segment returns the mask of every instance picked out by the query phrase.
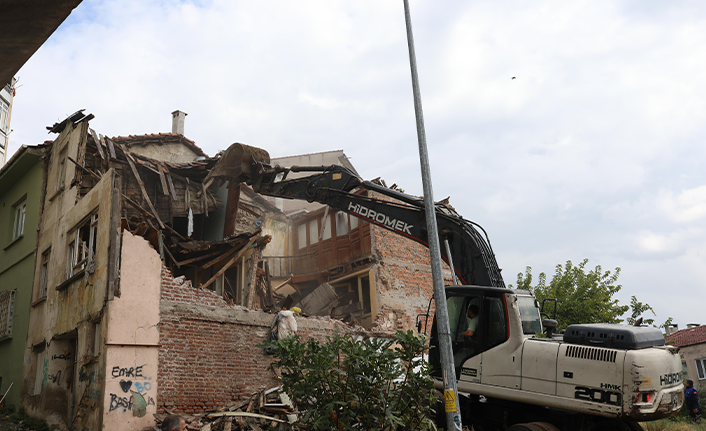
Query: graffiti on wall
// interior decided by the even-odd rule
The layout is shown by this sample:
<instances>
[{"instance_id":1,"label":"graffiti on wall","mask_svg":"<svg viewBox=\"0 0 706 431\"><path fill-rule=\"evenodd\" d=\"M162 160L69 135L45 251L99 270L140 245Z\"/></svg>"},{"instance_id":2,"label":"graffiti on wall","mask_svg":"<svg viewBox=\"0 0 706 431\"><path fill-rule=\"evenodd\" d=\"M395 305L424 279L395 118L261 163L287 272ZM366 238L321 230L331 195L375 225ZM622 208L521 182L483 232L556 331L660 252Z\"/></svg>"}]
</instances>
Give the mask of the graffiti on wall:
<instances>
[{"instance_id":1,"label":"graffiti on wall","mask_svg":"<svg viewBox=\"0 0 706 431\"><path fill-rule=\"evenodd\" d=\"M89 396L91 400L101 401L101 391L93 386L104 382L105 376L105 367L104 365L96 369L92 370L92 365L88 366L82 366L79 370L78 377L80 383L86 383L89 387Z\"/></svg>"},{"instance_id":2,"label":"graffiti on wall","mask_svg":"<svg viewBox=\"0 0 706 431\"><path fill-rule=\"evenodd\" d=\"M110 393L109 412L117 411L124 413L131 411L134 417L142 417L146 415L147 406L156 406L155 398L149 394L152 388L152 377L147 376L143 373L145 365L133 367L128 367L114 366L111 370L111 376L116 379L121 378L118 382L119 393Z\"/></svg>"}]
</instances>

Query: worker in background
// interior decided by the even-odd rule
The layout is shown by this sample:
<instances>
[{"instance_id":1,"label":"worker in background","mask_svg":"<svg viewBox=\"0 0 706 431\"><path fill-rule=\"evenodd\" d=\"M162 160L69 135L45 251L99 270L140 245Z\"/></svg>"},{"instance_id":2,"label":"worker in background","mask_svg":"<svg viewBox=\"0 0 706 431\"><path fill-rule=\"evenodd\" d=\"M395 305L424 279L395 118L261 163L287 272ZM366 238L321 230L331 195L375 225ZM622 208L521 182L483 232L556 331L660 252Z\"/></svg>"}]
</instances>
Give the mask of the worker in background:
<instances>
[{"instance_id":1,"label":"worker in background","mask_svg":"<svg viewBox=\"0 0 706 431\"><path fill-rule=\"evenodd\" d=\"M290 336L296 335L297 329L297 324L296 320L294 316L298 316L301 312L301 309L297 307L292 307L291 310L284 309L278 313L277 320L277 329L278 339L282 340L283 339Z\"/></svg>"},{"instance_id":2,"label":"worker in background","mask_svg":"<svg viewBox=\"0 0 706 431\"><path fill-rule=\"evenodd\" d=\"M701 407L698 395L698 391L694 388L692 380L686 380L685 389L685 403L690 415L692 420L696 423L700 423L701 417Z\"/></svg>"},{"instance_id":3,"label":"worker in background","mask_svg":"<svg viewBox=\"0 0 706 431\"><path fill-rule=\"evenodd\" d=\"M163 421L161 427L161 431L182 431L186 430L186 423L184 419L178 415L168 415Z\"/></svg>"}]
</instances>

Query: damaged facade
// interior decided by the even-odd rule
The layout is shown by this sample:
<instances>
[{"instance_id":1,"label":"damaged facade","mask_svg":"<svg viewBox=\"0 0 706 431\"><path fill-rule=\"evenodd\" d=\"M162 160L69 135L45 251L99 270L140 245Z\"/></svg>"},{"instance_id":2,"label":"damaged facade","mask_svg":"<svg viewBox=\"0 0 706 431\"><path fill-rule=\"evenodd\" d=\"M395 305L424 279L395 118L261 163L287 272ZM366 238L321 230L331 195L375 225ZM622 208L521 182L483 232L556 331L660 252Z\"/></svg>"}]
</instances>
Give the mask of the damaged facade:
<instances>
[{"instance_id":1,"label":"damaged facade","mask_svg":"<svg viewBox=\"0 0 706 431\"><path fill-rule=\"evenodd\" d=\"M334 332L371 330L384 335L399 329L413 329L416 316L427 311L432 286L427 249L394 233L325 206L317 208L284 208L280 200L262 197L246 185L209 180L209 174L223 154L209 157L183 134L184 112L173 112L173 132L108 138L90 128L92 116L80 111L47 129L58 135L46 148L30 314L21 388L23 404L31 414L62 425L94 429L138 429L153 424L152 413L206 411L249 396L263 386L274 385L268 358L257 345L265 341L277 310L296 305L312 318L298 318L300 336L322 339Z\"/></svg>"}]
</instances>

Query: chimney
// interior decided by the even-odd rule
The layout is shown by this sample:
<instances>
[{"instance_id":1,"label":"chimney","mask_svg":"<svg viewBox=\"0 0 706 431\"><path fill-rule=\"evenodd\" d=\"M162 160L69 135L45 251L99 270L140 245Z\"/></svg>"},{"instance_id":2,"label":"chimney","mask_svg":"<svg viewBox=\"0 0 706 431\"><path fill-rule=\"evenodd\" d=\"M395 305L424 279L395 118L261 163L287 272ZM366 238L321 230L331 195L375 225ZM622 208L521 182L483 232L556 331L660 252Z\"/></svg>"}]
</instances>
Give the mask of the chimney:
<instances>
[{"instance_id":1,"label":"chimney","mask_svg":"<svg viewBox=\"0 0 706 431\"><path fill-rule=\"evenodd\" d=\"M172 112L172 129L171 133L176 134L184 135L184 125L186 113L178 110Z\"/></svg>"},{"instance_id":2,"label":"chimney","mask_svg":"<svg viewBox=\"0 0 706 431\"><path fill-rule=\"evenodd\" d=\"M690 323L686 325L688 330L689 329L695 328L700 326L700 324L696 323Z\"/></svg>"},{"instance_id":3,"label":"chimney","mask_svg":"<svg viewBox=\"0 0 706 431\"><path fill-rule=\"evenodd\" d=\"M668 336L678 331L678 324L672 324L665 327L665 330L667 336Z\"/></svg>"}]
</instances>

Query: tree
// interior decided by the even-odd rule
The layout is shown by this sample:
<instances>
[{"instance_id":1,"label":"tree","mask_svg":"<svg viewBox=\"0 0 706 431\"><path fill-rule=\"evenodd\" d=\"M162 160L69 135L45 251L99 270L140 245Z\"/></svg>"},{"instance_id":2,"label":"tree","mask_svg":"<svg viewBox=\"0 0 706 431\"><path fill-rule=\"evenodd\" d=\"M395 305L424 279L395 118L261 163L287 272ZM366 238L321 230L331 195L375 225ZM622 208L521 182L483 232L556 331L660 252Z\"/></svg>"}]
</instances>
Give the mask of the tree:
<instances>
[{"instance_id":1,"label":"tree","mask_svg":"<svg viewBox=\"0 0 706 431\"><path fill-rule=\"evenodd\" d=\"M574 265L570 260L564 265L558 264L550 283L546 284L546 274L540 272L537 285L532 286L532 280L531 267L527 267L525 273L518 273L517 288L532 291L540 303L547 298L557 298L557 312L558 330L565 329L568 325L578 323L619 323L623 321L620 317L631 307L620 305L617 299L613 298L615 294L621 290L622 286L616 284L621 269L616 267L614 271L603 271L600 265L596 266L594 270L587 270L588 259L584 259L579 265Z\"/></svg>"},{"instance_id":2,"label":"tree","mask_svg":"<svg viewBox=\"0 0 706 431\"><path fill-rule=\"evenodd\" d=\"M650 305L638 301L634 294L631 298L631 302L630 306L631 312L631 316L627 320L627 324L634 325L637 320L647 311L653 312L651 313L656 316L656 314ZM644 319L643 317L642 324L651 325L654 323L654 319L650 318Z\"/></svg>"},{"instance_id":3,"label":"tree","mask_svg":"<svg viewBox=\"0 0 706 431\"><path fill-rule=\"evenodd\" d=\"M413 336L412 331L398 331L394 339L368 339L360 342L349 335L336 334L324 343L311 339L305 342L296 336L277 341L266 341L265 347L270 348L276 358L270 367L280 373L284 390L303 413L300 421L314 430L435 430L433 408L437 400L437 393L429 376L430 371L429 364L423 360L422 355L427 349L425 336Z\"/></svg>"}]
</instances>

